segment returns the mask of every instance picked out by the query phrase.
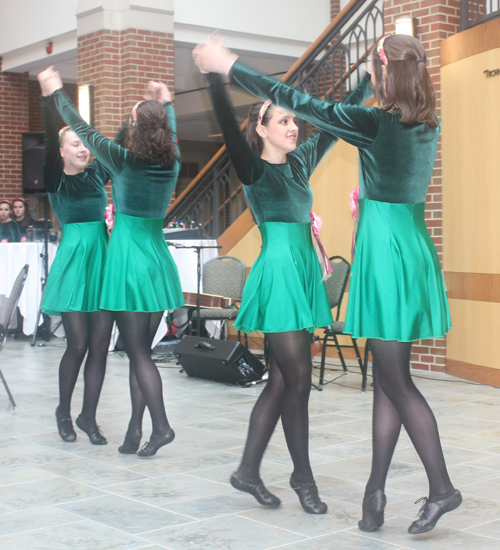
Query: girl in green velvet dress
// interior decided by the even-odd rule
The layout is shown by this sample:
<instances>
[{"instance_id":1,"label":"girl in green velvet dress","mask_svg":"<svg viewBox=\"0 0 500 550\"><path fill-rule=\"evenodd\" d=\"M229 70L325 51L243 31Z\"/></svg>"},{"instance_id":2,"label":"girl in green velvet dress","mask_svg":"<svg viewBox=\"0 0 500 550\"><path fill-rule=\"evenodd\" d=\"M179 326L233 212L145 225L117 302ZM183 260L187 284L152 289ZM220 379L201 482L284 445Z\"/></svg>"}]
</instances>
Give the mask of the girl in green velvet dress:
<instances>
[{"instance_id":1,"label":"girl in green velvet dress","mask_svg":"<svg viewBox=\"0 0 500 550\"><path fill-rule=\"evenodd\" d=\"M311 385L310 333L333 322L319 263L311 238L311 210L313 198L308 180L317 165L336 139L331 133L321 131L297 147L298 130L293 114L268 102L255 104L250 113L246 141L241 133L219 76L210 73L207 77L215 114L223 133L228 153L244 189L245 194L262 236L262 250L247 279L235 327L245 332L260 331L265 333L269 346L270 364L268 381L252 411L246 444L241 464L230 480L233 487L251 494L264 506L278 506L281 500L266 489L259 475L260 466L265 450L280 417L294 466L290 482L306 512L314 514L325 514L328 506L320 500L309 461L308 446L308 402ZM364 78L359 88L348 101L361 102L371 88Z\"/></svg>"},{"instance_id":2,"label":"girl in green velvet dress","mask_svg":"<svg viewBox=\"0 0 500 550\"><path fill-rule=\"evenodd\" d=\"M96 411L105 375L106 361L113 320L110 312L100 311L99 303L108 239L104 218L107 196L104 186L110 177L102 165L96 161L89 165L89 152L75 133L68 128L58 131L57 112L52 98L47 97L41 80L42 97L41 102L42 116L45 130L44 183L52 207L62 228L62 237L49 273L42 304L42 311L52 315L61 315L66 337L67 346L59 367L59 404L56 410L56 417L59 434L64 441L71 442L77 440L71 418L71 399L83 359L88 351L84 372L84 393L82 410L76 421L77 426L87 434L92 444L103 445L107 443L96 423Z\"/></svg>"},{"instance_id":3,"label":"girl in green velvet dress","mask_svg":"<svg viewBox=\"0 0 500 550\"><path fill-rule=\"evenodd\" d=\"M204 70L230 74L237 83L256 95L267 98L359 148L360 162L360 217L345 330L356 338L367 337L374 357L373 453L372 467L363 502L363 518L359 523L360 530L373 531L383 526L386 498L384 492L386 477L402 424L409 435L424 465L429 481L429 497L425 499L419 517L408 529L412 535L432 530L443 514L458 507L462 500L460 492L454 489L447 471L435 418L428 404L411 379L410 370L411 345L414 340L443 337L451 326L443 277L436 251L424 221L425 197L433 169L439 132L439 122L435 114L435 98L426 64L426 54L421 44L409 35L384 36L374 50L373 61L375 95L382 108L370 108L325 102L258 74L236 62L237 56L217 45L209 44L199 52L198 66Z\"/></svg>"},{"instance_id":4,"label":"girl in green velvet dress","mask_svg":"<svg viewBox=\"0 0 500 550\"><path fill-rule=\"evenodd\" d=\"M13 243L21 241L21 232L18 223L12 218L13 214L13 209L11 201L7 200L0 200L0 243L5 243L9 242Z\"/></svg>"},{"instance_id":5,"label":"girl in green velvet dress","mask_svg":"<svg viewBox=\"0 0 500 550\"><path fill-rule=\"evenodd\" d=\"M150 353L150 328L153 314L182 307L184 302L177 270L164 239L162 231L164 217L176 183L180 167L180 157L176 140L175 114L170 101L170 93L163 83L150 83L156 99L141 102L132 110L132 120L128 129L124 147L106 138L85 123L62 89L62 82L57 72L49 69L46 84L62 117L82 139L92 153L109 172L112 179L112 194L116 217L105 266L100 303L100 309L113 311L130 360L131 380L132 415L124 443L119 450L127 454L137 452L142 435L142 413L146 404L151 415L153 431L149 440L137 454L142 457L152 456L161 447L171 442L175 436L166 416L163 398L161 377Z\"/></svg>"}]
</instances>

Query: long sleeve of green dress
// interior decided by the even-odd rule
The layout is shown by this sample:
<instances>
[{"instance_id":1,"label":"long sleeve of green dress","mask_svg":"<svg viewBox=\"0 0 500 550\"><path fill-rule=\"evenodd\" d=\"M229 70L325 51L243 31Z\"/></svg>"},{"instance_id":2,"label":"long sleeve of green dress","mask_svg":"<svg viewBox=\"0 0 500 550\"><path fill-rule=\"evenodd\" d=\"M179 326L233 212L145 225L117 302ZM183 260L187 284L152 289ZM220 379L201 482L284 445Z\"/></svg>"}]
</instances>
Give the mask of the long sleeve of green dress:
<instances>
[{"instance_id":1,"label":"long sleeve of green dress","mask_svg":"<svg viewBox=\"0 0 500 550\"><path fill-rule=\"evenodd\" d=\"M294 112L300 117L335 135L358 148L360 156L360 197L385 202L413 204L425 202L425 197L432 174L440 127L431 128L426 124L405 125L400 122L400 116L378 108L370 108L342 103L331 104L261 75L239 63L235 63L231 70L231 76L240 85L252 93L262 98L268 98L277 104Z\"/></svg>"}]
</instances>

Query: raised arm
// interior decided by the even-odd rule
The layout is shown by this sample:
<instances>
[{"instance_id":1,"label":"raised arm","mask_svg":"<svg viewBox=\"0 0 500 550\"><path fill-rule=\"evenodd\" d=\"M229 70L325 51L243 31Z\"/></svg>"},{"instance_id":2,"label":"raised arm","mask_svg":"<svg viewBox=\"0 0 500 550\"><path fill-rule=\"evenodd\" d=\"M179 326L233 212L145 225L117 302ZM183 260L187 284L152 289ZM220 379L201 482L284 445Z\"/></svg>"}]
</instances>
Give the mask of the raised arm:
<instances>
[{"instance_id":1,"label":"raised arm","mask_svg":"<svg viewBox=\"0 0 500 550\"><path fill-rule=\"evenodd\" d=\"M62 159L60 153L58 127L56 115L56 109L52 98L48 97L41 97L41 105L42 119L45 132L45 145L43 169L43 176L44 186L48 192L53 193L58 191L61 184L63 173L63 168Z\"/></svg>"},{"instance_id":2,"label":"raised arm","mask_svg":"<svg viewBox=\"0 0 500 550\"><path fill-rule=\"evenodd\" d=\"M209 85L209 90L214 111L216 117L223 134L226 147L232 163L241 182L245 185L251 185L261 177L264 169L264 163L259 156L253 153L242 134L236 119L230 102L221 79L219 75L210 73L206 75Z\"/></svg>"},{"instance_id":3,"label":"raised arm","mask_svg":"<svg viewBox=\"0 0 500 550\"><path fill-rule=\"evenodd\" d=\"M370 109L360 106L337 103L332 104L301 92L293 88L257 73L237 62L232 66L230 73L233 79L240 85L251 93L259 97L268 99L281 106L294 112L301 118L329 132L355 146L361 148L367 147L372 144L378 133L378 118L375 109Z\"/></svg>"},{"instance_id":4,"label":"raised arm","mask_svg":"<svg viewBox=\"0 0 500 550\"><path fill-rule=\"evenodd\" d=\"M331 131L331 127L328 130L319 127L317 134L303 142L296 150L293 155L301 158L308 172L310 176L325 154L337 140L339 138ZM343 105L359 105L366 101L373 93L370 83L370 77L367 75L361 79L361 80L345 101Z\"/></svg>"}]
</instances>

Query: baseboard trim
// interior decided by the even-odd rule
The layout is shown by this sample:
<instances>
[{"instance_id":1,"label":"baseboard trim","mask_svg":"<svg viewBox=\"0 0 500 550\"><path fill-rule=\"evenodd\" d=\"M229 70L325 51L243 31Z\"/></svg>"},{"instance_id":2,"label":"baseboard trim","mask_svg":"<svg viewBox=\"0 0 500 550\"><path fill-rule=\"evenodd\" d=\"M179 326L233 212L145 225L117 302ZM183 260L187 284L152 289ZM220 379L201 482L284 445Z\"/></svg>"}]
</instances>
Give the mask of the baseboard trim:
<instances>
[{"instance_id":1,"label":"baseboard trim","mask_svg":"<svg viewBox=\"0 0 500 550\"><path fill-rule=\"evenodd\" d=\"M461 378L471 381L493 386L500 387L500 369L477 365L447 358L446 361L446 373Z\"/></svg>"}]
</instances>

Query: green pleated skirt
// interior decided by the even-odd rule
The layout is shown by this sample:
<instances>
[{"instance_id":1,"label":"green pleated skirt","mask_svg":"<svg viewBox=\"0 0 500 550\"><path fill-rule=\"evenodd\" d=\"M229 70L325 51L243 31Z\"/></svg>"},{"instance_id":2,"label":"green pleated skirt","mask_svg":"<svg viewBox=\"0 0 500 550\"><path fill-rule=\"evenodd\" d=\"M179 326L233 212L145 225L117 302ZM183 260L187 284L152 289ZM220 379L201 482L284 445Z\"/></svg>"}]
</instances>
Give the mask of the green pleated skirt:
<instances>
[{"instance_id":1,"label":"green pleated skirt","mask_svg":"<svg viewBox=\"0 0 500 550\"><path fill-rule=\"evenodd\" d=\"M108 251L103 280L100 304L100 309L116 311L151 312L172 310L184 305L184 301L177 268L172 258L162 232L164 218L141 218L117 213Z\"/></svg>"},{"instance_id":2,"label":"green pleated skirt","mask_svg":"<svg viewBox=\"0 0 500 550\"><path fill-rule=\"evenodd\" d=\"M265 333L284 332L304 329L313 332L316 328L332 324L332 317L317 255L312 243L310 224L267 222L258 226L262 237L262 250L251 270L245 285L240 309L234 326L244 332L260 331Z\"/></svg>"},{"instance_id":3,"label":"green pleated skirt","mask_svg":"<svg viewBox=\"0 0 500 550\"><path fill-rule=\"evenodd\" d=\"M393 204L363 199L359 201L360 218L356 241L355 254L349 292L349 299L344 331L356 338L362 337L409 342L421 339L436 338L445 335L451 327L450 315L444 280L435 247L426 226L424 217L425 203L413 204Z\"/></svg>"},{"instance_id":4,"label":"green pleated skirt","mask_svg":"<svg viewBox=\"0 0 500 550\"><path fill-rule=\"evenodd\" d=\"M42 310L46 313L53 315L58 315L62 312L89 312L98 311L102 282L103 273L106 257L108 236L104 222L86 222L82 223L65 224L62 228L62 237L56 255L49 272L42 305Z\"/></svg>"}]
</instances>

